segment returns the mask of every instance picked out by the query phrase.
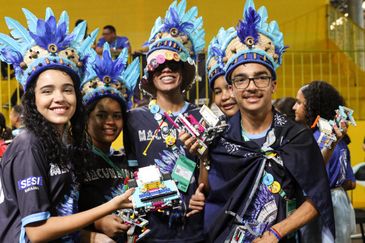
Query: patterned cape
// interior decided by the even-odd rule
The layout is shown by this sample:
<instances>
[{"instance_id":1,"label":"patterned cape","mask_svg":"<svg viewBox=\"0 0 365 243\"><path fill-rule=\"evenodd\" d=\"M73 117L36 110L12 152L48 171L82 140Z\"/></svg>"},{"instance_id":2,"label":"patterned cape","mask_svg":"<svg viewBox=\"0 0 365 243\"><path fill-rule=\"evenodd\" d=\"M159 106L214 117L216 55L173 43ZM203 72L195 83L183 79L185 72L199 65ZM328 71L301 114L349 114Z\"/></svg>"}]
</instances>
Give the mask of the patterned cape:
<instances>
[{"instance_id":1,"label":"patterned cape","mask_svg":"<svg viewBox=\"0 0 365 243\"><path fill-rule=\"evenodd\" d=\"M280 156L281 165L266 156L261 147L253 141L243 142L241 135L241 116L240 112L230 119L229 127L224 135L210 146L211 168L209 175L209 180L211 191L207 199L206 213L212 223L208 229L210 241L215 242L223 242L232 232L235 226L235 218L231 215L227 214L226 211L231 211L244 218L247 216L248 211L256 206L251 204L260 200L254 198L255 193L262 188L257 182L262 180L263 170L269 171L280 184L282 189L286 194L286 199L278 193L273 194L277 207L276 218L272 224L279 222L287 217L286 207L287 199L296 199L298 208L307 197L311 200L319 212L322 220L334 236L335 230L332 203L330 193L329 184L320 150L310 130L289 120L283 115L273 110L274 115L270 130L275 135L270 144L270 149ZM213 208L214 212L209 210L209 205Z\"/></svg>"}]
</instances>

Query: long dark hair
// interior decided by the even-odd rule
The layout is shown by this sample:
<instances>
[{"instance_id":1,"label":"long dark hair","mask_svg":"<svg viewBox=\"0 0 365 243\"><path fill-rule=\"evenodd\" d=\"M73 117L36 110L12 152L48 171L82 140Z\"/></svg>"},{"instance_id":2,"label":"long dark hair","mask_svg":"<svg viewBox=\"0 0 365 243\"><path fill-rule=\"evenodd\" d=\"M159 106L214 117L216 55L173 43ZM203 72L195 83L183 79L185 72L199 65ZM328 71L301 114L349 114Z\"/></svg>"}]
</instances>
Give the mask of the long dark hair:
<instances>
[{"instance_id":1,"label":"long dark hair","mask_svg":"<svg viewBox=\"0 0 365 243\"><path fill-rule=\"evenodd\" d=\"M12 138L11 130L7 127L6 126L6 121L4 116L1 112L0 114L0 139L7 140Z\"/></svg>"},{"instance_id":2,"label":"long dark hair","mask_svg":"<svg viewBox=\"0 0 365 243\"><path fill-rule=\"evenodd\" d=\"M39 113L36 106L35 99L35 88L38 77L34 79L35 81L29 83L22 99L23 109L24 107L23 118L24 126L39 137L42 145L44 149L47 160L58 165L62 168L65 168L70 160L70 157L73 163L76 174L79 176L84 166L85 157L87 153L86 138L84 130L85 128L85 123L84 112L82 104L82 96L79 87L79 82L77 77L68 74L73 80L77 103L75 113L70 120L69 135L70 133L70 144L66 145L62 142L62 137L53 125Z\"/></svg>"},{"instance_id":3,"label":"long dark hair","mask_svg":"<svg viewBox=\"0 0 365 243\"><path fill-rule=\"evenodd\" d=\"M311 126L315 120L318 115L325 119L330 120L335 117L335 110L341 105L345 105L345 102L343 98L339 93L333 86L326 82L322 81L313 81L301 89L301 90L305 99L306 115L306 125Z\"/></svg>"}]
</instances>

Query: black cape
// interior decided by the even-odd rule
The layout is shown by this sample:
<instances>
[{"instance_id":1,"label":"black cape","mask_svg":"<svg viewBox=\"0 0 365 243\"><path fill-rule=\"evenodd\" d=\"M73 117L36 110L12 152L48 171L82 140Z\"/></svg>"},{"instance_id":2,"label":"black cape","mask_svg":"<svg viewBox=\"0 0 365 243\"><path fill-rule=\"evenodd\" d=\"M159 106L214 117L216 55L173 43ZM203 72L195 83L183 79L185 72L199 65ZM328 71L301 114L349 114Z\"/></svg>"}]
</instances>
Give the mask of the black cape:
<instances>
[{"instance_id":1,"label":"black cape","mask_svg":"<svg viewBox=\"0 0 365 243\"><path fill-rule=\"evenodd\" d=\"M219 182L214 184L210 176L211 191L207 199L207 203L220 205L220 210L216 211L212 217L214 222L208 231L209 242L224 242L233 228L234 217L225 213L226 210L242 214L251 193L253 186L265 157L259 145L252 141L244 142L241 136L241 115L239 111L229 122L229 127L224 135L213 143L209 148L211 160L211 169ZM303 194L312 201L319 212L323 223L329 228L335 237L335 230L332 204L328 179L320 150L310 130L289 120L283 115L273 110L274 114L272 125L276 139L270 147L279 154L283 161L283 168L273 167L270 172L274 174L276 179L281 183L283 190L287 192L289 198L296 198L298 202L297 207L306 199ZM278 213L276 222L282 221L286 216L285 200L276 193L275 201L278 205Z\"/></svg>"}]
</instances>

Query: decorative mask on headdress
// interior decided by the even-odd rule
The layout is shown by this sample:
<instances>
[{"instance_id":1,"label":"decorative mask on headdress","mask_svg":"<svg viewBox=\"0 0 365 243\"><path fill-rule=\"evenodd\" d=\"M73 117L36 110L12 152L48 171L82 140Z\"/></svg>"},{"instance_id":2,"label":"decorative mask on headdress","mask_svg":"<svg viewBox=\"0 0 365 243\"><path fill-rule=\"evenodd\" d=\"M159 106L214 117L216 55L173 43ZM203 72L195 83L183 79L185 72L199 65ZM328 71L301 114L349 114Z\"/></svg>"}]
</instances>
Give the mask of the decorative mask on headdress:
<instances>
[{"instance_id":1,"label":"decorative mask on headdress","mask_svg":"<svg viewBox=\"0 0 365 243\"><path fill-rule=\"evenodd\" d=\"M215 80L220 76L225 75L224 67L225 53L226 50L222 47L226 46L226 42L231 40L232 36L236 36L236 30L232 27L226 30L222 27L219 31L217 35L212 40L208 48L206 70L207 70L209 85L213 91Z\"/></svg>"},{"instance_id":2,"label":"decorative mask on headdress","mask_svg":"<svg viewBox=\"0 0 365 243\"><path fill-rule=\"evenodd\" d=\"M87 75L81 83L81 88L83 96L83 104L87 105L94 101L104 97L111 97L123 103L128 103L128 108L131 108L130 99L133 93L136 83L140 73L139 59L135 58L131 64L127 67L128 55L128 49L124 48L118 57L114 60L112 60L109 44L105 43L103 47L103 55L100 56L93 50L91 57L95 61L86 66L86 71Z\"/></svg>"},{"instance_id":3,"label":"decorative mask on headdress","mask_svg":"<svg viewBox=\"0 0 365 243\"><path fill-rule=\"evenodd\" d=\"M4 34L0 33L0 59L8 63L13 65L17 79L22 85L26 89L29 83L42 72L48 69L60 69L68 73L75 78L83 77L84 67L91 49L91 46L95 39L98 31L96 29L88 38L84 39L86 28L86 22L82 22L74 29L72 33L69 33L69 17L66 11L63 11L57 24L53 11L47 7L46 12L45 20L39 19L32 13L26 9L23 9L28 24L27 28L23 27L19 22L11 18L7 17L5 19L12 37Z\"/></svg>"},{"instance_id":4,"label":"decorative mask on headdress","mask_svg":"<svg viewBox=\"0 0 365 243\"><path fill-rule=\"evenodd\" d=\"M272 74L274 80L276 80L276 74L275 70L282 64L282 56L286 48L283 42L283 34L279 30L277 22L273 21L268 24L267 22L268 17L266 8L262 5L256 12L253 0L247 0L245 6L243 16L244 14L244 19L239 21L239 23L236 28L236 35L232 37L230 41L226 43L225 50L226 48L226 65L225 63L226 78L227 82L231 84L231 73L239 65L247 63L258 63L267 67Z\"/></svg>"},{"instance_id":5,"label":"decorative mask on headdress","mask_svg":"<svg viewBox=\"0 0 365 243\"><path fill-rule=\"evenodd\" d=\"M187 1L183 0L178 4L176 0L170 5L170 6L166 13L165 19L160 17L156 20L148 42L149 46L149 51L147 54L147 66L144 71L144 75L140 85L141 89L151 95L154 95L155 91L152 78L153 72L159 65L168 61L183 62L183 74L182 91L184 92L188 90L195 78L195 72L196 68L194 58L195 60L197 54L203 50L205 43L204 39L205 33L204 29L202 28L203 22L202 17L198 17L198 12L197 7L193 7L185 13Z\"/></svg>"}]
</instances>

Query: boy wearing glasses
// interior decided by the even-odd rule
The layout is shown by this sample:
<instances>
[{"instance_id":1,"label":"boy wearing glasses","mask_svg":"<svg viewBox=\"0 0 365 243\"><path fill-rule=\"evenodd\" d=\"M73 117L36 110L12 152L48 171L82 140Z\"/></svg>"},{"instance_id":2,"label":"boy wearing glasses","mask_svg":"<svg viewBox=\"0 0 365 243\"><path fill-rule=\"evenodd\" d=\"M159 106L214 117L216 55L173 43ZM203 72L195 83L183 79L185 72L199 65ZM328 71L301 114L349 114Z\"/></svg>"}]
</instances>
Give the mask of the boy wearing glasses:
<instances>
[{"instance_id":1,"label":"boy wearing glasses","mask_svg":"<svg viewBox=\"0 0 365 243\"><path fill-rule=\"evenodd\" d=\"M208 235L211 242L296 242L295 231L318 215L325 226L324 231L328 241L333 243L334 227L332 206L327 178L320 151L312 135L311 131L289 120L272 108L271 101L277 85L275 69L280 65L284 50L283 37L275 21L266 24L267 10L263 7L256 11L252 0L247 0L244 13L244 19L238 24L236 33L225 43L226 57L225 61L226 81L232 85L233 93L239 107L239 112L230 119L228 131L209 147L209 153L204 159L209 158L211 163L209 174L210 191L205 204L205 219L209 219ZM186 146L190 139L184 141Z\"/></svg>"}]
</instances>

